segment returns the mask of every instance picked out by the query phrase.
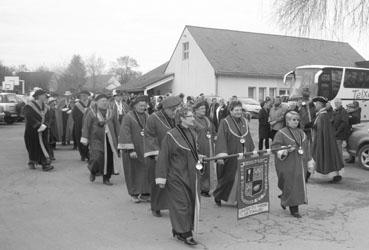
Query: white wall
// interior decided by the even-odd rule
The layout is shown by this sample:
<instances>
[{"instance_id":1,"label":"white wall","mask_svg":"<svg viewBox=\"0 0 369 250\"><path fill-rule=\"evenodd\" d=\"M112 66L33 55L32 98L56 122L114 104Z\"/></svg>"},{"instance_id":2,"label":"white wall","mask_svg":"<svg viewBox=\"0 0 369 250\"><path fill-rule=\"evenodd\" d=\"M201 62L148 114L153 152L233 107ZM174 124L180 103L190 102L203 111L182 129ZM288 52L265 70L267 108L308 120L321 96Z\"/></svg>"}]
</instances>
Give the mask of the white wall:
<instances>
[{"instance_id":1,"label":"white wall","mask_svg":"<svg viewBox=\"0 0 369 250\"><path fill-rule=\"evenodd\" d=\"M223 76L218 76L218 86L219 96L226 98L230 97L234 95L241 97L248 97L248 87L255 87L256 89L254 99L259 101L259 94L260 88L266 88L266 96L270 96L269 88L277 88L276 95L279 95L279 90L289 88L284 85L282 79L268 78L235 77Z\"/></svg>"},{"instance_id":2,"label":"white wall","mask_svg":"<svg viewBox=\"0 0 369 250\"><path fill-rule=\"evenodd\" d=\"M209 95L215 95L215 74L212 67L187 29L185 29L167 67L166 74L173 73L176 75L172 85L172 90L173 94L183 93L186 95L192 95L196 96L202 93ZM183 60L182 49L184 42L189 42L189 59Z\"/></svg>"}]
</instances>

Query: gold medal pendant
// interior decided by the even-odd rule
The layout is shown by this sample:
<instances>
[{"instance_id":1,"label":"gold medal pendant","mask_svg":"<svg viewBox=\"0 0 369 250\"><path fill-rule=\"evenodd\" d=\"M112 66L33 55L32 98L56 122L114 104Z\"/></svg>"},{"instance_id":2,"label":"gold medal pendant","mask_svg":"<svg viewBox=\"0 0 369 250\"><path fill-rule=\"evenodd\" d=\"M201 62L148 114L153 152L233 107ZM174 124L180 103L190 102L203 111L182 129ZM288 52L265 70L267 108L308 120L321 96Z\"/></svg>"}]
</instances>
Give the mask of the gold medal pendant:
<instances>
[{"instance_id":1,"label":"gold medal pendant","mask_svg":"<svg viewBox=\"0 0 369 250\"><path fill-rule=\"evenodd\" d=\"M196 164L196 169L200 171L201 170L203 169L203 166L199 160Z\"/></svg>"},{"instance_id":2,"label":"gold medal pendant","mask_svg":"<svg viewBox=\"0 0 369 250\"><path fill-rule=\"evenodd\" d=\"M245 139L243 138L241 138L240 141L241 144L244 144L245 143Z\"/></svg>"},{"instance_id":3,"label":"gold medal pendant","mask_svg":"<svg viewBox=\"0 0 369 250\"><path fill-rule=\"evenodd\" d=\"M144 136L144 130L143 130L140 132L141 136Z\"/></svg>"},{"instance_id":4,"label":"gold medal pendant","mask_svg":"<svg viewBox=\"0 0 369 250\"><path fill-rule=\"evenodd\" d=\"M206 136L209 140L211 138L211 134L208 132L207 132Z\"/></svg>"},{"instance_id":5,"label":"gold medal pendant","mask_svg":"<svg viewBox=\"0 0 369 250\"><path fill-rule=\"evenodd\" d=\"M298 154L303 155L304 152L302 148L300 147L299 146L298 153Z\"/></svg>"}]
</instances>

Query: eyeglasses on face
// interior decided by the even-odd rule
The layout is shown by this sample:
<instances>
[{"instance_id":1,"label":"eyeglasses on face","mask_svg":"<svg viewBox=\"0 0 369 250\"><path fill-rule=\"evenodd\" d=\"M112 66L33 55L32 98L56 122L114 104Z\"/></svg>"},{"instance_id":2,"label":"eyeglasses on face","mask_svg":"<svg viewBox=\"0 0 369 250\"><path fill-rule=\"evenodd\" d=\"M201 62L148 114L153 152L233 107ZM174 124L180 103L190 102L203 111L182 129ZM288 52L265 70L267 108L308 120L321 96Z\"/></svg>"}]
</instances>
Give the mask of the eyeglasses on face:
<instances>
[{"instance_id":1,"label":"eyeglasses on face","mask_svg":"<svg viewBox=\"0 0 369 250\"><path fill-rule=\"evenodd\" d=\"M294 118L290 120L294 121L300 121L300 119L296 118Z\"/></svg>"}]
</instances>

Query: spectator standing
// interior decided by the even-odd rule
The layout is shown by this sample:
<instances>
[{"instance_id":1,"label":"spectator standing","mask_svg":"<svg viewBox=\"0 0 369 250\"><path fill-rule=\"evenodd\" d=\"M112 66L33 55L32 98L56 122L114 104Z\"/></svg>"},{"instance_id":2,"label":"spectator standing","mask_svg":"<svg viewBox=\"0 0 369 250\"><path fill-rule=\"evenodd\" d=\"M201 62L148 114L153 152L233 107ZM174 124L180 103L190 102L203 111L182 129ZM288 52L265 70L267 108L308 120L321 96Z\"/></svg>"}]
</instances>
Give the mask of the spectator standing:
<instances>
[{"instance_id":1,"label":"spectator standing","mask_svg":"<svg viewBox=\"0 0 369 250\"><path fill-rule=\"evenodd\" d=\"M335 102L335 106L336 108L333 113L333 125L335 129L335 133L337 144L341 158L343 156L342 147L342 145L343 141L347 139L348 134L349 122L349 118L347 112L343 107L342 105L342 101L340 99L336 99Z\"/></svg>"},{"instance_id":2,"label":"spectator standing","mask_svg":"<svg viewBox=\"0 0 369 250\"><path fill-rule=\"evenodd\" d=\"M263 145L265 142L265 148L269 150L270 125L268 121L269 113L270 102L268 101L263 101L261 104L262 109L259 112L258 118L259 120L259 150L261 150L263 149Z\"/></svg>"},{"instance_id":3,"label":"spectator standing","mask_svg":"<svg viewBox=\"0 0 369 250\"><path fill-rule=\"evenodd\" d=\"M279 96L275 97L275 98L273 107L270 109L269 116L269 120L271 128L271 137L273 141L274 139L274 137L278 130L279 130L283 127L283 123L284 115L287 110L282 106L281 98Z\"/></svg>"}]
</instances>

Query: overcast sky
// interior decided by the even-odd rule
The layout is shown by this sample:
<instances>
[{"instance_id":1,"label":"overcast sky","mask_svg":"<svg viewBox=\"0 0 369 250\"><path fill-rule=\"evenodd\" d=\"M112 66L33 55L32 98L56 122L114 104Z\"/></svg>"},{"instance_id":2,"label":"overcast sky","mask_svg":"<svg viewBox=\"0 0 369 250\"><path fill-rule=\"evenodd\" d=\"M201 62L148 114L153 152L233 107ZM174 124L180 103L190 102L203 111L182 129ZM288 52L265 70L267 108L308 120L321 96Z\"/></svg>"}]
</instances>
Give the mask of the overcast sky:
<instances>
[{"instance_id":1,"label":"overcast sky","mask_svg":"<svg viewBox=\"0 0 369 250\"><path fill-rule=\"evenodd\" d=\"M104 59L108 64L119 56L128 55L135 58L139 62L141 71L146 72L168 60L185 25L191 25L275 34L287 34L278 28L272 10L271 0L186 0L182 1L172 0L135 0L129 1L118 0L0 0L0 60L6 65L15 65L26 64L31 70L41 65L51 67L68 64L73 54L79 54L85 58L94 53ZM365 58L369 60L369 43L368 34L363 34L360 39L350 34L342 35L341 40L348 42ZM329 35L313 34L314 38L333 39Z\"/></svg>"}]
</instances>

